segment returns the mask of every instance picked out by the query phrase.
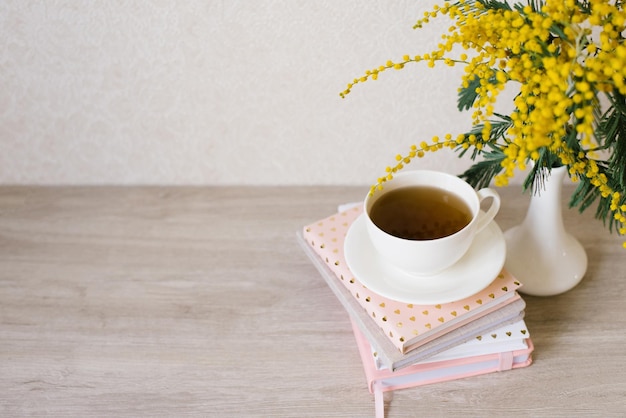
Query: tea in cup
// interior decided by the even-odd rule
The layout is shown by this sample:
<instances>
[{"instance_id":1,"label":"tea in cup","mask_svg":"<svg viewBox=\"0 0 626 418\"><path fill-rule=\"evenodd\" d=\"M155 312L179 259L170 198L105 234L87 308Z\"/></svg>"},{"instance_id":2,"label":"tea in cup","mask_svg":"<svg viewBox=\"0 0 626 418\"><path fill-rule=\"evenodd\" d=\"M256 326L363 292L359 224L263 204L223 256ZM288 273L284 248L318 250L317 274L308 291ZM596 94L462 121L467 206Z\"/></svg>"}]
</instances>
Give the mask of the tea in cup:
<instances>
[{"instance_id":1,"label":"tea in cup","mask_svg":"<svg viewBox=\"0 0 626 418\"><path fill-rule=\"evenodd\" d=\"M476 191L468 183L456 176L441 172L424 170L402 172L395 175L393 179L385 183L384 188L366 196L364 204L366 225L369 237L374 247L386 262L412 274L419 275L434 275L453 265L462 258L469 249L475 236L493 220L500 207L500 197L494 189L486 188ZM489 198L492 202L486 211L481 211L481 202Z\"/></svg>"}]
</instances>

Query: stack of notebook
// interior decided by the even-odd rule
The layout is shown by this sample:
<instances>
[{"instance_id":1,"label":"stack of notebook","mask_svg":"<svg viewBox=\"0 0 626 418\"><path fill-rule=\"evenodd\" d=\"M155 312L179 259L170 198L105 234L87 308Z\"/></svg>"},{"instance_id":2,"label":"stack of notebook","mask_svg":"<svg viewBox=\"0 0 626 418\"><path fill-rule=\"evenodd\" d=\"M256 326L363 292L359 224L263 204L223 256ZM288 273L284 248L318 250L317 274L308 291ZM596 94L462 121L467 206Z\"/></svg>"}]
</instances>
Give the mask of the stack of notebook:
<instances>
[{"instance_id":1,"label":"stack of notebook","mask_svg":"<svg viewBox=\"0 0 626 418\"><path fill-rule=\"evenodd\" d=\"M524 319L525 303L516 290L522 285L505 270L498 267L497 273L487 279L478 291L464 296L452 287L449 292L453 299L442 297L442 302L436 302L432 295L422 301L411 293L405 298L401 288L383 292L384 287L378 287L376 292L367 287L348 267L344 250L344 243L351 228L362 214L362 205L341 208L339 212L304 227L298 234L301 245L328 285L349 315L370 391L375 395L377 415L382 414L382 392L529 366L533 347Z\"/></svg>"}]
</instances>

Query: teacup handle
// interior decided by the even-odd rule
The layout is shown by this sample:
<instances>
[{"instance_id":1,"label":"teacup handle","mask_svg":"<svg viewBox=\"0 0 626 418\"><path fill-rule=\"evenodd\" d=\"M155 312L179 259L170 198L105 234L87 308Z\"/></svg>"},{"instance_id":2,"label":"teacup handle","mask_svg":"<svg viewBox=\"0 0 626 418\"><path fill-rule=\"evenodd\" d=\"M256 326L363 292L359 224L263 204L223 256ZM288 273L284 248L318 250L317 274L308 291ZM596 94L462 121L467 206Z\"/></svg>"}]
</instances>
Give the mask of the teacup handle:
<instances>
[{"instance_id":1,"label":"teacup handle","mask_svg":"<svg viewBox=\"0 0 626 418\"><path fill-rule=\"evenodd\" d=\"M498 212L500 207L500 197L498 193L494 190L489 188L484 188L476 192L480 203L484 200L490 197L493 199L490 206L486 213L479 213L477 221L475 233L479 232L487 226L494 218Z\"/></svg>"}]
</instances>

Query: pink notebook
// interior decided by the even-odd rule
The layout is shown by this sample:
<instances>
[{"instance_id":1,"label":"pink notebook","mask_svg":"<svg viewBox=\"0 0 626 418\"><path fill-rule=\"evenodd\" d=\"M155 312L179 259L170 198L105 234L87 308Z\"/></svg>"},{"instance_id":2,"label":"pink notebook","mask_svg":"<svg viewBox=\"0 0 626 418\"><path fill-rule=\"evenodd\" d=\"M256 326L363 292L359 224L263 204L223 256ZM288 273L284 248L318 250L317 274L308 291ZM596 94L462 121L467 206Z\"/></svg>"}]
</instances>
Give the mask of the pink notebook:
<instances>
[{"instance_id":1,"label":"pink notebook","mask_svg":"<svg viewBox=\"0 0 626 418\"><path fill-rule=\"evenodd\" d=\"M369 343L356 324L352 321L352 326L365 373L369 391L374 394L375 399L376 417L384 418L384 402L382 394L384 392L453 380L495 372L510 370L529 366L532 362L531 355L534 347L530 338L525 339L526 348L480 355L474 355L449 360L421 362L394 372L387 369L379 369Z\"/></svg>"},{"instance_id":2,"label":"pink notebook","mask_svg":"<svg viewBox=\"0 0 626 418\"><path fill-rule=\"evenodd\" d=\"M314 252L317 256L334 275L337 281L348 290L373 321L382 329L391 342L400 352L405 353L423 344L438 338L442 335L495 311L519 299L516 290L520 287L520 283L506 271L502 271L487 287L474 295L455 302L432 305L422 305L401 303L372 292L355 278L346 264L343 247L345 237L350 226L363 211L360 205L335 214L303 227L302 236L307 245L309 251Z\"/></svg>"}]
</instances>

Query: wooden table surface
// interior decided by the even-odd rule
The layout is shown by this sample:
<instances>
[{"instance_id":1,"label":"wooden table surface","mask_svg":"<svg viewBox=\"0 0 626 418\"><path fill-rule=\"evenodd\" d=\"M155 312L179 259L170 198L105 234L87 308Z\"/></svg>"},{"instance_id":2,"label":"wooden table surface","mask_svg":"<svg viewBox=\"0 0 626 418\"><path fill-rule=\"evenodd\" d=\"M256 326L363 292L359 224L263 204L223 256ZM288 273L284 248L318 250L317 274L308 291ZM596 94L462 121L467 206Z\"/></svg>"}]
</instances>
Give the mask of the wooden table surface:
<instances>
[{"instance_id":1,"label":"wooden table surface","mask_svg":"<svg viewBox=\"0 0 626 418\"><path fill-rule=\"evenodd\" d=\"M368 189L355 187L0 187L0 416L122 416L373 417L375 400L368 390L346 313L296 242L295 233L301 226L335 213L337 204L361 199ZM527 297L526 321L535 343L534 364L527 368L399 391L385 395L387 417L474 416L626 416L626 266L622 238L611 234L591 215L565 209L566 226L588 250L589 266L584 282L567 294L548 298ZM497 219L503 230L521 221L529 200L518 188L500 189L504 204Z\"/></svg>"}]
</instances>

